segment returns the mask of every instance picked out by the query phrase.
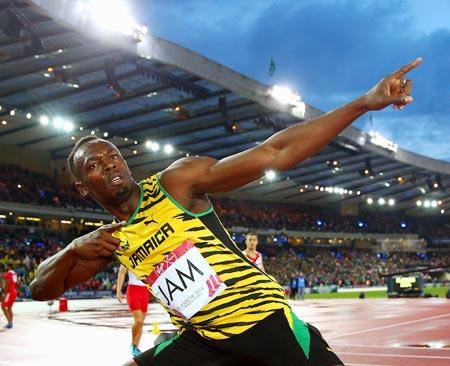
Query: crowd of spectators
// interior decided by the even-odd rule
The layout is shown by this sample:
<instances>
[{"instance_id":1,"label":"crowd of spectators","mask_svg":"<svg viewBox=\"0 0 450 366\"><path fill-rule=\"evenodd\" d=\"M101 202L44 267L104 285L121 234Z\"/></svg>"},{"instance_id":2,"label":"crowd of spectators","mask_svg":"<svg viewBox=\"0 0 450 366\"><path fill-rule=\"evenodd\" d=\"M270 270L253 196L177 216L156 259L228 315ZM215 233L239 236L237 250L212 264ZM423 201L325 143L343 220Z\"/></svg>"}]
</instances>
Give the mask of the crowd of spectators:
<instances>
[{"instance_id":1,"label":"crowd of spectators","mask_svg":"<svg viewBox=\"0 0 450 366\"><path fill-rule=\"evenodd\" d=\"M71 208L96 209L100 207L92 200L83 198L75 190L73 185L66 187L57 184L55 179L51 178L44 174L31 171L12 164L0 164L0 201L23 203L37 205L58 207Z\"/></svg>"},{"instance_id":2,"label":"crowd of spectators","mask_svg":"<svg viewBox=\"0 0 450 366\"><path fill-rule=\"evenodd\" d=\"M234 200L223 198L213 200L216 212L226 227L230 228L235 227L274 229L280 231L290 230L301 231L312 231L379 233L417 233L429 241L441 238L450 238L450 225L444 225L443 218L435 217L431 220L416 219L412 217L404 217L395 213L362 212L355 216L343 216L337 211L331 208L323 208L296 204ZM75 190L73 185L65 187L57 184L55 179L40 173L33 172L11 164L0 164L0 201L15 202L69 208L77 208L102 210L93 200L83 198Z\"/></svg>"},{"instance_id":3,"label":"crowd of spectators","mask_svg":"<svg viewBox=\"0 0 450 366\"><path fill-rule=\"evenodd\" d=\"M416 233L427 239L450 238L450 224L446 223L444 217L435 216L427 221L423 218L405 217L396 213L361 212L356 216L343 216L338 212L332 209L325 209L317 207L295 204L241 200L235 200L222 198L213 200L216 212L226 228L241 227L256 229L263 229L272 228L279 231L293 230L298 231L332 232L361 233Z\"/></svg>"},{"instance_id":4,"label":"crowd of spectators","mask_svg":"<svg viewBox=\"0 0 450 366\"><path fill-rule=\"evenodd\" d=\"M10 264L18 276L18 287L19 297L25 298L29 298L30 294L28 285L33 280L38 264L44 260L57 252L67 245L73 238L70 234L62 232L49 231L29 229L18 229L0 228L0 268L6 264ZM112 264L103 272L86 282L74 288L74 291L88 291L111 290L114 286L117 269Z\"/></svg>"},{"instance_id":5,"label":"crowd of spectators","mask_svg":"<svg viewBox=\"0 0 450 366\"><path fill-rule=\"evenodd\" d=\"M405 218L397 214L379 213L361 213L356 216L341 216L336 210L303 205L271 202L241 201L220 198L220 200L214 200L216 212L226 227L273 228L279 230L345 232L390 233L417 233L421 228L420 224L413 217ZM444 236L450 234L450 227L439 227Z\"/></svg>"},{"instance_id":6,"label":"crowd of spectators","mask_svg":"<svg viewBox=\"0 0 450 366\"><path fill-rule=\"evenodd\" d=\"M376 253L371 250L358 249L302 248L290 246L271 248L264 246L267 256L264 264L267 272L273 275L281 284L288 285L292 277L297 276L301 271L305 275L307 286L311 287L335 285L340 287L386 286L385 277L380 277L380 274L389 274L421 267L450 266L450 252L430 252L426 253L406 252ZM426 282L431 280L430 274L426 274L424 278Z\"/></svg>"},{"instance_id":7,"label":"crowd of spectators","mask_svg":"<svg viewBox=\"0 0 450 366\"><path fill-rule=\"evenodd\" d=\"M264 264L267 272L275 277L281 284L288 286L291 278L301 272L305 274L307 287L335 285L341 287L376 286L385 284L379 273L389 273L407 270L421 266L448 266L450 262L450 252L409 253L405 252L383 253L376 253L370 250L331 247L331 248L308 246L261 244L259 250L264 254ZM60 232L29 229L0 229L0 264L10 263L18 275L19 279L19 296L23 298L30 298L28 286L34 277L35 271L39 263L63 248L72 238L70 234ZM118 267L118 263L113 263L95 277L73 289L74 292L85 291L114 291Z\"/></svg>"}]
</instances>

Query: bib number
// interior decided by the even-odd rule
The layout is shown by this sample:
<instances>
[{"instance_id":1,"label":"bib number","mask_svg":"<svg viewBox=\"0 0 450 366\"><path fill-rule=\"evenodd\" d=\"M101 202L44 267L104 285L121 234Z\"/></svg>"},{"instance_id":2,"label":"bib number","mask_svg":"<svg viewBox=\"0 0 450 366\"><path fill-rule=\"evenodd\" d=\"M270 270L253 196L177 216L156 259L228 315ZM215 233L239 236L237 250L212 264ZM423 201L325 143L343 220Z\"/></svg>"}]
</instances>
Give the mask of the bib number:
<instances>
[{"instance_id":1,"label":"bib number","mask_svg":"<svg viewBox=\"0 0 450 366\"><path fill-rule=\"evenodd\" d=\"M226 286L214 270L204 258L191 240L187 240L164 258L147 278L147 282L151 287L154 296L171 309L172 312L185 319L189 319L226 289Z\"/></svg>"}]
</instances>

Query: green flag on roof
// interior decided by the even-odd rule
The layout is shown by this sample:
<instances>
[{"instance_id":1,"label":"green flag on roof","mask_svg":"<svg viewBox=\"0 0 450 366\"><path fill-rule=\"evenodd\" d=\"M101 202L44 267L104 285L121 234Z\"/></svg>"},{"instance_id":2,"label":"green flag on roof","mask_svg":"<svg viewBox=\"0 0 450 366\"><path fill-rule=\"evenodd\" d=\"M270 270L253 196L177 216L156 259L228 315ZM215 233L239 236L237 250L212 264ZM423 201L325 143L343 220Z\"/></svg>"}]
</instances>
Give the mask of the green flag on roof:
<instances>
[{"instance_id":1,"label":"green flag on roof","mask_svg":"<svg viewBox=\"0 0 450 366\"><path fill-rule=\"evenodd\" d=\"M275 62L274 61L272 56L269 67L269 76L273 77L272 76L274 75L276 68Z\"/></svg>"}]
</instances>

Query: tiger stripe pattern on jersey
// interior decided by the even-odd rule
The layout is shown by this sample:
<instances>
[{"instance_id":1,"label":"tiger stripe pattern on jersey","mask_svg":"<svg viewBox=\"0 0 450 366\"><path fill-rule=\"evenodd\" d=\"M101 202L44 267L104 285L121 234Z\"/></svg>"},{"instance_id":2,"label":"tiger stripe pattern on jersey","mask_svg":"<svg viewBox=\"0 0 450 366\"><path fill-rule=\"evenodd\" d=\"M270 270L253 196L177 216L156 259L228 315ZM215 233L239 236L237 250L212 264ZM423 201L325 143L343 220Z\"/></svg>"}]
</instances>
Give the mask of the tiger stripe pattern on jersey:
<instances>
[{"instance_id":1,"label":"tiger stripe pattern on jersey","mask_svg":"<svg viewBox=\"0 0 450 366\"><path fill-rule=\"evenodd\" d=\"M245 331L278 309L283 309L289 322L292 322L289 306L282 287L277 283L273 277L263 272L247 259L234 242L219 220L212 207L203 213L192 213L185 209L167 193L161 185L157 174L140 182L141 196L138 206L126 225L113 234L122 241L120 247L115 253L118 260L144 282L166 257L187 240L191 241L206 261L213 269L226 286L226 289L204 306L187 321L159 300L170 314L172 323L181 330L186 329L194 330L202 336L211 339L225 339ZM147 285L152 293L151 286Z\"/></svg>"}]
</instances>

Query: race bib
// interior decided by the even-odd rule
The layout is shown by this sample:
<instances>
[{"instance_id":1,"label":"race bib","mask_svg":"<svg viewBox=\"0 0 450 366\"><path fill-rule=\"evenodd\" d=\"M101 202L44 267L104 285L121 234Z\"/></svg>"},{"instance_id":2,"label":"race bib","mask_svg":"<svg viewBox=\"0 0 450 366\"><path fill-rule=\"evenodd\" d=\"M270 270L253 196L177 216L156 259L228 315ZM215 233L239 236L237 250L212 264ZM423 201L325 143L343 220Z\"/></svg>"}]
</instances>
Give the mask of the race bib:
<instances>
[{"instance_id":1,"label":"race bib","mask_svg":"<svg viewBox=\"0 0 450 366\"><path fill-rule=\"evenodd\" d=\"M170 308L172 312L185 319L189 319L227 288L217 274L204 258L191 240L187 240L164 258L147 278L147 282L152 288L153 295Z\"/></svg>"}]
</instances>

